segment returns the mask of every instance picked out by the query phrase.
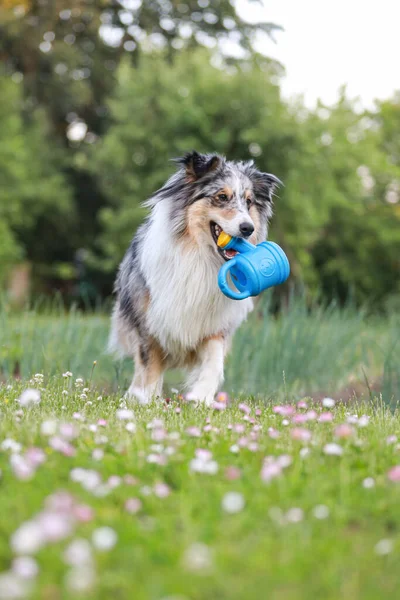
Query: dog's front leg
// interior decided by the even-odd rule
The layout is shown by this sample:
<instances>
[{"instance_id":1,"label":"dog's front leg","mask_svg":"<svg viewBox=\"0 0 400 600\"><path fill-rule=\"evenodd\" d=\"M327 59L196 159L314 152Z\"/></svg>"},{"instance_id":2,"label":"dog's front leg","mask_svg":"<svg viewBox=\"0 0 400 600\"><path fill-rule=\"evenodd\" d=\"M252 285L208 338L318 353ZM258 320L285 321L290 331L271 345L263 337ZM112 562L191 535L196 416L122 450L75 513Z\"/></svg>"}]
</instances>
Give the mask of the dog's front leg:
<instances>
[{"instance_id":1,"label":"dog's front leg","mask_svg":"<svg viewBox=\"0 0 400 600\"><path fill-rule=\"evenodd\" d=\"M196 365L190 375L187 385L189 389L187 398L191 400L202 402L209 406L213 403L216 392L223 381L224 371L224 347L225 341L223 335L219 335L208 338L202 342L198 352Z\"/></svg>"},{"instance_id":2,"label":"dog's front leg","mask_svg":"<svg viewBox=\"0 0 400 600\"><path fill-rule=\"evenodd\" d=\"M163 354L158 346L155 342L148 339L145 340L141 339L135 354L135 370L132 382L126 394L126 398L136 399L140 404L146 404L154 398L160 397L162 393L163 375L165 367Z\"/></svg>"}]
</instances>

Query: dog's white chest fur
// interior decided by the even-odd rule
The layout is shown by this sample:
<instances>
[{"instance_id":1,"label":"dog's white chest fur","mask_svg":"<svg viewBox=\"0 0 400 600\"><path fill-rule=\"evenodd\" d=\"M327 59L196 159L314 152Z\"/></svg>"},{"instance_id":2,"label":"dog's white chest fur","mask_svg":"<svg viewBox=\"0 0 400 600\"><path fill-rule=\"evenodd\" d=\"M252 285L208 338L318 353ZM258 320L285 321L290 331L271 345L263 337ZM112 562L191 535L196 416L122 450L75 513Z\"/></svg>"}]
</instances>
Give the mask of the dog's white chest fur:
<instances>
[{"instance_id":1,"label":"dog's white chest fur","mask_svg":"<svg viewBox=\"0 0 400 600\"><path fill-rule=\"evenodd\" d=\"M150 333L158 339L164 350L173 356L183 351L195 348L205 338L222 332L233 333L254 306L251 299L239 301L231 300L223 295L218 286L217 277L220 264L218 257L209 247L203 247L177 244L171 237L168 227L168 203L160 203L154 209L150 228L142 246L141 266L150 294L150 303L147 313L147 323Z\"/></svg>"}]
</instances>

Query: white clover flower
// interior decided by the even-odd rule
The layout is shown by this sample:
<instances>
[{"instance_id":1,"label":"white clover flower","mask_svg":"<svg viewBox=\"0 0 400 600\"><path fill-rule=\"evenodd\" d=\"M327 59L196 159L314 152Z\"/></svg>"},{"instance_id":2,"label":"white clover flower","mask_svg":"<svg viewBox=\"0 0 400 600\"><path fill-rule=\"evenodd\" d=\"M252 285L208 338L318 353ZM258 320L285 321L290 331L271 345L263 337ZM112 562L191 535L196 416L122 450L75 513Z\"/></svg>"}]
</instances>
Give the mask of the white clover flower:
<instances>
[{"instance_id":1,"label":"white clover flower","mask_svg":"<svg viewBox=\"0 0 400 600\"><path fill-rule=\"evenodd\" d=\"M328 518L330 512L329 508L325 505L317 505L313 510L313 514L316 519L322 520Z\"/></svg>"},{"instance_id":2,"label":"white clover flower","mask_svg":"<svg viewBox=\"0 0 400 600\"><path fill-rule=\"evenodd\" d=\"M375 482L374 478L370 477L368 477L363 480L362 484L365 489L371 489L371 488L375 487Z\"/></svg>"},{"instance_id":3,"label":"white clover flower","mask_svg":"<svg viewBox=\"0 0 400 600\"><path fill-rule=\"evenodd\" d=\"M67 371L63 373L62 376L64 378L68 378L72 377L73 374L71 373L73 372Z\"/></svg>"},{"instance_id":4,"label":"white clover flower","mask_svg":"<svg viewBox=\"0 0 400 600\"><path fill-rule=\"evenodd\" d=\"M116 415L117 419L122 420L128 420L133 419L134 415L133 411L129 409L123 408L116 410Z\"/></svg>"},{"instance_id":5,"label":"white clover flower","mask_svg":"<svg viewBox=\"0 0 400 600\"><path fill-rule=\"evenodd\" d=\"M211 569L212 565L212 555L210 550L208 546L202 543L193 543L185 552L183 558L183 565L187 570L197 572L206 571Z\"/></svg>"},{"instance_id":6,"label":"white clover flower","mask_svg":"<svg viewBox=\"0 0 400 600\"><path fill-rule=\"evenodd\" d=\"M92 535L92 542L95 548L100 551L107 551L112 549L116 545L118 537L116 532L112 528L105 526L107 527L102 527L95 530Z\"/></svg>"},{"instance_id":7,"label":"white clover flower","mask_svg":"<svg viewBox=\"0 0 400 600\"><path fill-rule=\"evenodd\" d=\"M46 540L43 529L37 521L32 520L24 522L12 535L10 542L11 547L14 553L24 555L28 555L36 553L44 545Z\"/></svg>"},{"instance_id":8,"label":"white clover flower","mask_svg":"<svg viewBox=\"0 0 400 600\"><path fill-rule=\"evenodd\" d=\"M128 422L125 427L126 430L131 433L135 433L136 431L136 424L132 422Z\"/></svg>"},{"instance_id":9,"label":"white clover flower","mask_svg":"<svg viewBox=\"0 0 400 600\"><path fill-rule=\"evenodd\" d=\"M70 543L64 552L63 557L66 563L72 566L79 566L85 564L91 564L93 559L92 554L92 549L90 543L86 539L80 538L76 538Z\"/></svg>"},{"instance_id":10,"label":"white clover flower","mask_svg":"<svg viewBox=\"0 0 400 600\"><path fill-rule=\"evenodd\" d=\"M20 452L22 448L21 444L10 438L6 438L1 444L1 449L6 451L8 450L12 452L13 453L18 453Z\"/></svg>"},{"instance_id":11,"label":"white clover flower","mask_svg":"<svg viewBox=\"0 0 400 600\"><path fill-rule=\"evenodd\" d=\"M323 451L324 453L328 455L341 456L343 453L343 449L339 444L333 443L329 443L324 446Z\"/></svg>"},{"instance_id":12,"label":"white clover flower","mask_svg":"<svg viewBox=\"0 0 400 600\"><path fill-rule=\"evenodd\" d=\"M27 407L33 405L40 404L40 393L38 389L28 388L22 392L20 396L16 401L23 407Z\"/></svg>"},{"instance_id":13,"label":"white clover flower","mask_svg":"<svg viewBox=\"0 0 400 600\"><path fill-rule=\"evenodd\" d=\"M302 521L304 516L303 510L300 508L295 507L293 508L288 510L285 516L287 522L292 523L297 523Z\"/></svg>"},{"instance_id":14,"label":"white clover flower","mask_svg":"<svg viewBox=\"0 0 400 600\"><path fill-rule=\"evenodd\" d=\"M327 397L325 397L322 401L322 403L323 407L328 408L333 408L335 405L336 404L334 399Z\"/></svg>"},{"instance_id":15,"label":"white clover flower","mask_svg":"<svg viewBox=\"0 0 400 600\"><path fill-rule=\"evenodd\" d=\"M51 436L55 434L57 430L57 421L53 420L45 420L47 421L43 421L40 428L41 434L47 436Z\"/></svg>"},{"instance_id":16,"label":"white clover flower","mask_svg":"<svg viewBox=\"0 0 400 600\"><path fill-rule=\"evenodd\" d=\"M224 495L222 502L222 507L224 511L230 514L234 514L242 511L245 506L245 500L242 494L238 492L229 492Z\"/></svg>"},{"instance_id":17,"label":"white clover flower","mask_svg":"<svg viewBox=\"0 0 400 600\"><path fill-rule=\"evenodd\" d=\"M374 549L376 554L381 555L386 555L392 552L393 548L393 544L392 540L388 539L382 539L376 544Z\"/></svg>"}]
</instances>

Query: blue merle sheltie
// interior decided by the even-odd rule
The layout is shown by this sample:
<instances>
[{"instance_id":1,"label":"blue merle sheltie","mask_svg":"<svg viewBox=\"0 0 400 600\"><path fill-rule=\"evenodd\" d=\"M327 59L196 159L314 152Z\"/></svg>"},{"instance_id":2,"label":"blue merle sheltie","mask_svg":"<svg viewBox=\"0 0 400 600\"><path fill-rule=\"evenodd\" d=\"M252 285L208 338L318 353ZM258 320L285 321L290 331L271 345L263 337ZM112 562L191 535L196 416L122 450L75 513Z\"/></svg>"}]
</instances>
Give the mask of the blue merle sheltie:
<instances>
[{"instance_id":1,"label":"blue merle sheltie","mask_svg":"<svg viewBox=\"0 0 400 600\"><path fill-rule=\"evenodd\" d=\"M253 308L253 299L238 301L227 298L218 288L217 277L221 265L237 253L232 250L224 251L217 246L218 235L223 231L232 236L243 237L255 244L265 241L269 219L272 215L272 198L279 179L272 174L260 172L252 162L232 162L217 154L200 154L194 151L175 161L179 169L145 204L151 210L148 218L138 230L120 266L115 285L116 301L112 317L110 348L133 358L135 365L134 378L126 394L143 404L162 394L163 374L167 368L183 367L188 370L187 398L210 405L223 380L224 362L233 334Z\"/></svg>"}]
</instances>

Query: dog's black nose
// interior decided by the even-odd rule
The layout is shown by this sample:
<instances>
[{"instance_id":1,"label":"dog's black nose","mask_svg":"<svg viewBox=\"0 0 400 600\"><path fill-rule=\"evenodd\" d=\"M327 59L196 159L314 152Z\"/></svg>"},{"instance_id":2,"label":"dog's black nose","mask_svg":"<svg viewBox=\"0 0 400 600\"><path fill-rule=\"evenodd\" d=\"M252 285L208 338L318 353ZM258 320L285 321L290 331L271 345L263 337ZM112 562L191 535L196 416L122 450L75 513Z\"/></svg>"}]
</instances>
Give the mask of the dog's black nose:
<instances>
[{"instance_id":1,"label":"dog's black nose","mask_svg":"<svg viewBox=\"0 0 400 600\"><path fill-rule=\"evenodd\" d=\"M254 227L252 223L248 222L244 222L239 225L239 227L240 233L245 237L249 237L254 231Z\"/></svg>"}]
</instances>

